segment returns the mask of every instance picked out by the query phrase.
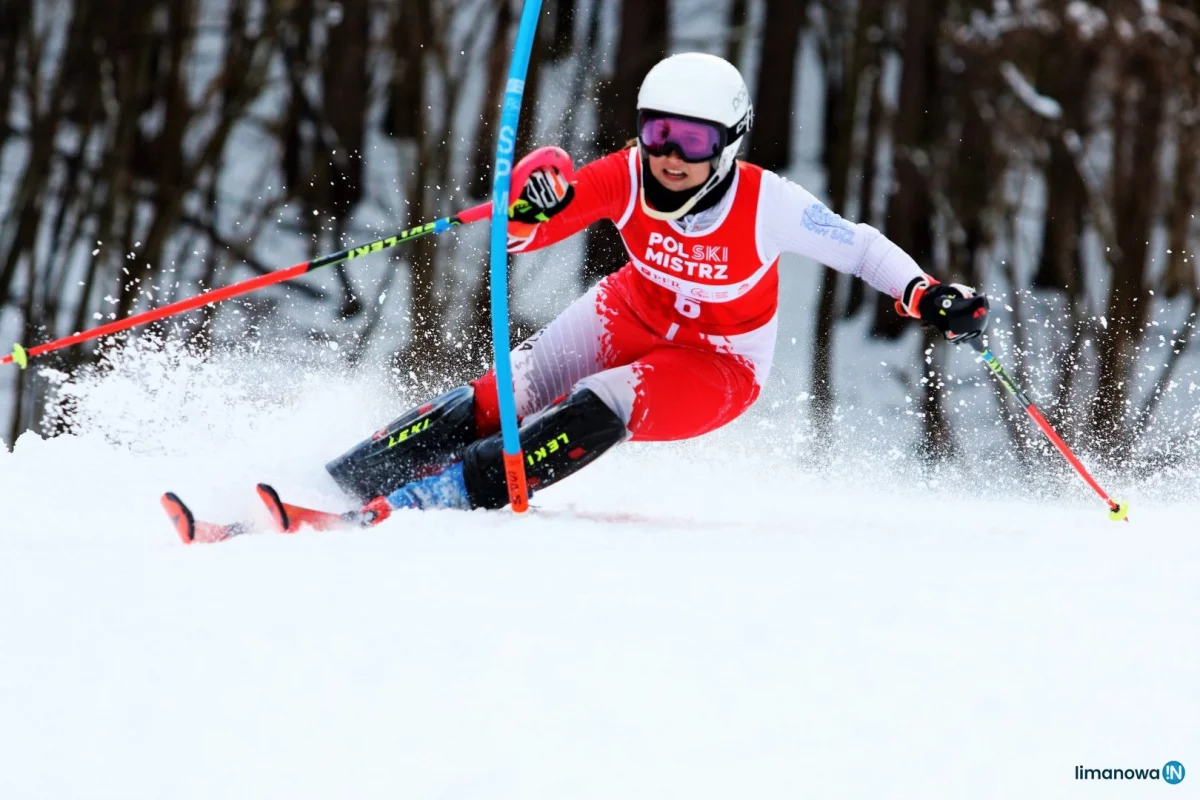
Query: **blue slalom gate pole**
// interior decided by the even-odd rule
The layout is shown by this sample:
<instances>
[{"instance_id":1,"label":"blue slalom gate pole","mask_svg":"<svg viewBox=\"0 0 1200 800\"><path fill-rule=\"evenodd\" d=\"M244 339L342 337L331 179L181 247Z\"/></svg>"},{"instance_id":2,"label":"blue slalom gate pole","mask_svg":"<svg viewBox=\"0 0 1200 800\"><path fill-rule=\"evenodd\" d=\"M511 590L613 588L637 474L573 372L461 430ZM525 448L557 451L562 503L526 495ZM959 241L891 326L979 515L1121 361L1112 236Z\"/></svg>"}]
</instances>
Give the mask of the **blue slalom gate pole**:
<instances>
[{"instance_id":1,"label":"blue slalom gate pole","mask_svg":"<svg viewBox=\"0 0 1200 800\"><path fill-rule=\"evenodd\" d=\"M490 247L491 314L497 391L503 442L504 462L509 499L514 511L523 512L529 507L523 456L519 438L509 342L507 223L514 155L526 77L542 2L538 0L525 0L516 38L502 110L497 140L497 154L494 166Z\"/></svg>"}]
</instances>

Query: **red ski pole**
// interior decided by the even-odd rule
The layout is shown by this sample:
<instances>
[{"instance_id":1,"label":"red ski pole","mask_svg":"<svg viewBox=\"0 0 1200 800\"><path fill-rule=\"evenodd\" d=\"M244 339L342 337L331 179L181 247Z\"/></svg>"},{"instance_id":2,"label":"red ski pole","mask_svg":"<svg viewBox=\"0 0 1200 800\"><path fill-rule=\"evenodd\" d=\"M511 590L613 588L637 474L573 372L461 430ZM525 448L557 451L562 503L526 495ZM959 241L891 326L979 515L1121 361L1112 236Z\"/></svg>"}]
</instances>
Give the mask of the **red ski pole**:
<instances>
[{"instance_id":1,"label":"red ski pole","mask_svg":"<svg viewBox=\"0 0 1200 800\"><path fill-rule=\"evenodd\" d=\"M375 253L422 236L441 233L459 225L468 224L491 217L492 202L486 202L459 213L414 227L392 236L354 247L220 288L211 290L192 297L30 348L15 343L11 354L0 358L0 365L14 363L23 369L27 367L29 359L43 354L159 320L213 303L248 293L267 286L283 282L323 267ZM513 186L522 187L529 174L538 167L554 164L569 175L571 164L570 156L558 147L543 147L524 157L513 172Z\"/></svg>"},{"instance_id":2,"label":"red ski pole","mask_svg":"<svg viewBox=\"0 0 1200 800\"><path fill-rule=\"evenodd\" d=\"M1109 497L1053 428L1033 402L1028 398L987 347L977 337L969 341L971 346L976 350L995 376L1022 405L1028 414L1069 463L1084 480L1109 507L1109 517L1114 521L1124 520L1128 523L1127 505Z\"/></svg>"},{"instance_id":3,"label":"red ski pole","mask_svg":"<svg viewBox=\"0 0 1200 800\"><path fill-rule=\"evenodd\" d=\"M473 222L490 216L490 203L485 203L453 216L446 217L403 231L398 234L363 245L350 248L287 268L273 271L257 277L205 292L198 295L27 349L19 344L14 344L12 353L0 359L0 364L15 363L23 369L27 367L29 359L40 355L165 318L286 281L317 269L380 251L421 236L441 233L455 226Z\"/></svg>"}]
</instances>

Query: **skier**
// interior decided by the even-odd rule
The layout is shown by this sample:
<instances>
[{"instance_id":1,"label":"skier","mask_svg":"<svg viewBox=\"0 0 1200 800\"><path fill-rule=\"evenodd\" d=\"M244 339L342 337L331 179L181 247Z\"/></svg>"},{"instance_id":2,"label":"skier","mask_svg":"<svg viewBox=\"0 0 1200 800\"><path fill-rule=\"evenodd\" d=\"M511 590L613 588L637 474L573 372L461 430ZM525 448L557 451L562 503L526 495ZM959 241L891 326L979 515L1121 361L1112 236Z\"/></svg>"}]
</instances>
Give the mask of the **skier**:
<instances>
[{"instance_id":1,"label":"skier","mask_svg":"<svg viewBox=\"0 0 1200 800\"><path fill-rule=\"evenodd\" d=\"M629 255L628 264L599 282L513 352L514 387L529 489L534 492L570 475L624 440L659 441L693 438L721 427L741 414L756 400L770 370L776 334L779 256L784 252L803 255L859 278L895 298L897 312L935 328L957 343L980 335L988 324L988 299L961 285L940 283L922 271L912 258L870 225L846 222L799 185L736 158L753 125L752 104L742 76L732 64L711 54L687 53L661 60L647 75L639 91L637 138L624 149L581 167L572 183L553 166L534 171L510 209L509 251L526 252L549 246L604 218L616 224ZM399 508L500 508L507 504L495 376L492 371L413 410L326 466L336 483L363 503L363 522L377 522Z\"/></svg>"}]
</instances>

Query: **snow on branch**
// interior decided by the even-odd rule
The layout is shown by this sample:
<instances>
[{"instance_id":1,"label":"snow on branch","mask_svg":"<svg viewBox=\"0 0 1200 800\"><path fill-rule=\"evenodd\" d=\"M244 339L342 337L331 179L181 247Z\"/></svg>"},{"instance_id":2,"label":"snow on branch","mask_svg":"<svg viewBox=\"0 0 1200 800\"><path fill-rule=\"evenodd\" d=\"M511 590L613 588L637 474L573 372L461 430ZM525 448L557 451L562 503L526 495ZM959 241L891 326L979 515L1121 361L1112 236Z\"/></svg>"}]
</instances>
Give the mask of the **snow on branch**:
<instances>
[{"instance_id":1,"label":"snow on branch","mask_svg":"<svg viewBox=\"0 0 1200 800\"><path fill-rule=\"evenodd\" d=\"M1066 12L1066 18L1075 24L1079 36L1086 41L1094 39L1107 28L1108 20L1104 11L1082 0L1072 0L1068 4Z\"/></svg>"},{"instance_id":2,"label":"snow on branch","mask_svg":"<svg viewBox=\"0 0 1200 800\"><path fill-rule=\"evenodd\" d=\"M1038 93L1013 63L1005 60L999 67L1000 73L1016 96L1034 113L1046 119L1058 121L1063 113L1060 104L1053 99Z\"/></svg>"}]
</instances>

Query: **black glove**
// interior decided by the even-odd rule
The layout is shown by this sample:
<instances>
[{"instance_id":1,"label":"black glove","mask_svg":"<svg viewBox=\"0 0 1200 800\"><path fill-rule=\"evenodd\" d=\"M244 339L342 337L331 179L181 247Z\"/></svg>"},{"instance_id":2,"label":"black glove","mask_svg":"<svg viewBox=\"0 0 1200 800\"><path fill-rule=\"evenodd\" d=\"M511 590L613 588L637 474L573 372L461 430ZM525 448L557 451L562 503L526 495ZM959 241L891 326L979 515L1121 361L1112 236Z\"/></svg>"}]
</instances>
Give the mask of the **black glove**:
<instances>
[{"instance_id":1,"label":"black glove","mask_svg":"<svg viewBox=\"0 0 1200 800\"><path fill-rule=\"evenodd\" d=\"M931 326L944 335L947 340L957 343L968 341L979 336L986 330L989 314L989 304L985 295L975 293L972 288L958 284L942 284L927 275L911 280L896 304L897 313L918 319L925 325Z\"/></svg>"},{"instance_id":2,"label":"black glove","mask_svg":"<svg viewBox=\"0 0 1200 800\"><path fill-rule=\"evenodd\" d=\"M509 217L512 221L529 224L538 224L546 221L564 209L574 197L574 188L557 167L549 166L533 170L521 190L519 197L509 205Z\"/></svg>"}]
</instances>

